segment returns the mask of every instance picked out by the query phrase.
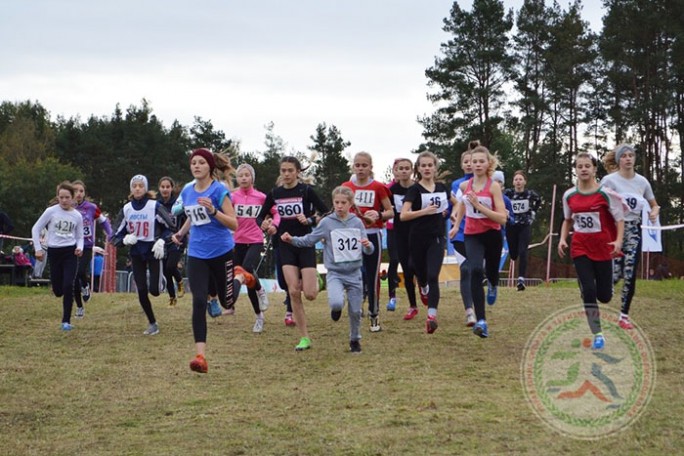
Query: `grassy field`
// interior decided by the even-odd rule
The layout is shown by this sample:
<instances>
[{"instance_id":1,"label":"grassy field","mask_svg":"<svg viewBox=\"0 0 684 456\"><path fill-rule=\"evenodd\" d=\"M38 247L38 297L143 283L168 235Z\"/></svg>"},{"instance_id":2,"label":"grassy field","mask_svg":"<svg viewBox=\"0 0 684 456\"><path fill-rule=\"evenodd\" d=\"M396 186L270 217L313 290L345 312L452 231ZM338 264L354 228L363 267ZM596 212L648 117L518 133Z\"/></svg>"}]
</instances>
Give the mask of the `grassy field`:
<instances>
[{"instance_id":1,"label":"grassy field","mask_svg":"<svg viewBox=\"0 0 684 456\"><path fill-rule=\"evenodd\" d=\"M657 383L651 403L638 421L620 434L595 441L574 440L556 433L539 420L525 401L520 379L521 356L529 335L548 314L578 302L576 284L529 288L523 293L504 288L495 307L488 308L491 338L477 339L465 326L457 288L443 290L437 333L424 334L425 309L414 322L401 320L407 303L402 294L397 313L381 312L382 332L370 334L364 321L362 355L348 354L348 322L345 313L338 323L331 322L325 292L307 306L313 349L299 354L292 349L298 340L296 329L283 326L282 295L272 295L264 334L252 335L253 314L245 297L239 298L237 315L209 321L208 375L192 373L187 366L194 353L190 321L191 297L186 295L175 308L168 308L166 297L153 300L162 333L155 337L141 335L147 324L134 294L97 294L88 305L84 320L72 320L77 329L67 334L59 330L61 303L45 289L0 288L0 447L5 455L131 454L180 455L208 454L237 455L589 454L674 454L684 451L684 334L681 316L684 299L684 281L640 282L631 315L649 337L657 358Z\"/></svg>"}]
</instances>

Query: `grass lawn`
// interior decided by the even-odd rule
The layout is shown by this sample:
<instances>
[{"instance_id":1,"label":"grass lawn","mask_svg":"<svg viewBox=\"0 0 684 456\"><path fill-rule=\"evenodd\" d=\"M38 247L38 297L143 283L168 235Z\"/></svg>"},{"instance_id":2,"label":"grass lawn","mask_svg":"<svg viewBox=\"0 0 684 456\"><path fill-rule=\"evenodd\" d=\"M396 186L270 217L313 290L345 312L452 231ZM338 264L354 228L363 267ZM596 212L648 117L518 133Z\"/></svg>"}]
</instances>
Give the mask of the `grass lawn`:
<instances>
[{"instance_id":1,"label":"grass lawn","mask_svg":"<svg viewBox=\"0 0 684 456\"><path fill-rule=\"evenodd\" d=\"M44 288L0 287L0 449L7 455L139 454L170 455L218 454L233 455L589 454L675 454L684 451L684 334L680 320L684 303L684 281L639 282L631 316L649 338L656 356L657 378L652 400L639 420L619 434L593 441L574 440L550 429L535 415L525 398L519 375L523 350L532 331L551 313L580 302L576 283L529 287L524 293L502 288L496 305L487 309L491 338L478 339L465 327L460 296L456 288L443 289L439 312L439 328L433 336L425 333L425 308L413 322L402 319L407 303L401 291L397 312L385 312L383 291L380 333L370 333L364 319L361 355L349 354L347 312L337 324L330 320L326 291L306 306L313 349L298 354L293 348L298 341L297 329L283 326L282 295L272 294L264 334L252 335L253 313L245 295L239 299L236 316L209 320L208 352L209 374L193 374L187 365L194 355L191 321L191 296L183 297L175 308L167 307L167 297L152 298L161 333L152 337L141 335L147 323L134 294L98 294L87 304L85 319L72 321L76 328L69 333L60 332L61 302ZM617 309L619 298L608 305Z\"/></svg>"}]
</instances>

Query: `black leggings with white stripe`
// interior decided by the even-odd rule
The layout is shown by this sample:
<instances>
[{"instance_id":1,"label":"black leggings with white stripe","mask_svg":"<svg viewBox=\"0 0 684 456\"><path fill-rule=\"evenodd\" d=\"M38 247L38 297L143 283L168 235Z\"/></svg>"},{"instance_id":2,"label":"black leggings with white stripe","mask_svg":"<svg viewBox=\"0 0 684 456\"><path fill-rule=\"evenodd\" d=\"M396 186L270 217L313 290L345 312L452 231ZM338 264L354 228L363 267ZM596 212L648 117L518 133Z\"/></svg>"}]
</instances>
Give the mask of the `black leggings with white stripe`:
<instances>
[{"instance_id":1,"label":"black leggings with white stripe","mask_svg":"<svg viewBox=\"0 0 684 456\"><path fill-rule=\"evenodd\" d=\"M140 304L150 324L156 323L156 320L148 293L156 297L160 295L160 289L162 288L160 270L161 272L161 261L153 258L149 260L143 257L131 255L131 260L133 275L136 286ZM149 269L149 288L147 273Z\"/></svg>"}]
</instances>

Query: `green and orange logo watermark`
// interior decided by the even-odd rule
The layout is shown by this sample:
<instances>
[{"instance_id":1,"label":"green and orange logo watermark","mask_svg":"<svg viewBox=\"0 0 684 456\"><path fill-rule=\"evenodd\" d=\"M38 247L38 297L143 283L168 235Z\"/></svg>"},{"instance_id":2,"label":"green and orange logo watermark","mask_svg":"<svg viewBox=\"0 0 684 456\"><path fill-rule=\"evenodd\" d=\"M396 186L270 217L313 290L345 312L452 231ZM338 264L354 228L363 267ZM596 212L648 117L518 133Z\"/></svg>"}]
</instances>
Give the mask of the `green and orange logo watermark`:
<instances>
[{"instance_id":1,"label":"green and orange logo watermark","mask_svg":"<svg viewBox=\"0 0 684 456\"><path fill-rule=\"evenodd\" d=\"M582 306L574 306L555 313L539 325L529 338L523 354L521 369L521 381L527 399L533 410L545 424L566 436L588 440L601 438L623 430L636 421L648 405L655 387L656 373L655 359L651 345L637 324L632 330L624 330L618 326L619 312L606 307L600 308L600 319L606 342L604 350L592 350L592 335L587 322L587 314Z\"/></svg>"}]
</instances>

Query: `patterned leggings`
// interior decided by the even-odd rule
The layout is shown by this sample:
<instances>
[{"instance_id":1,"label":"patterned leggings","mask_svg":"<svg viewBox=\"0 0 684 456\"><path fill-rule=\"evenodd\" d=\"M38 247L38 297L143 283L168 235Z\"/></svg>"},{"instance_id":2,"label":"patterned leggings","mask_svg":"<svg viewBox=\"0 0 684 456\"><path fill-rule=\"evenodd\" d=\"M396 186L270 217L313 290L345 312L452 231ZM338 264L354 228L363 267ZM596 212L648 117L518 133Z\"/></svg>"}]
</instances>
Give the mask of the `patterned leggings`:
<instances>
[{"instance_id":1,"label":"patterned leggings","mask_svg":"<svg viewBox=\"0 0 684 456\"><path fill-rule=\"evenodd\" d=\"M621 312L625 314L629 314L629 310L635 291L637 274L642 244L641 220L635 221L625 221L624 236L622 250L623 256L615 259L613 263L613 283L615 284L622 278L624 279L621 294Z\"/></svg>"}]
</instances>

